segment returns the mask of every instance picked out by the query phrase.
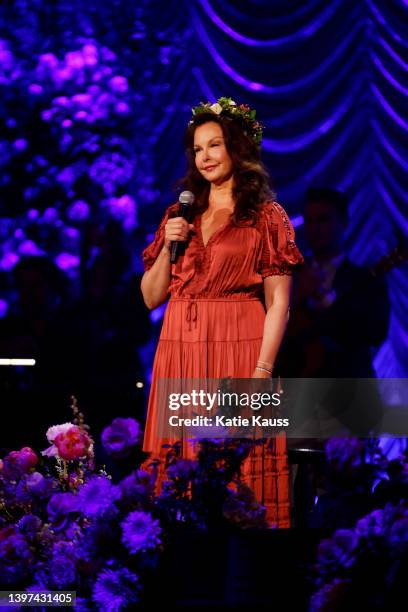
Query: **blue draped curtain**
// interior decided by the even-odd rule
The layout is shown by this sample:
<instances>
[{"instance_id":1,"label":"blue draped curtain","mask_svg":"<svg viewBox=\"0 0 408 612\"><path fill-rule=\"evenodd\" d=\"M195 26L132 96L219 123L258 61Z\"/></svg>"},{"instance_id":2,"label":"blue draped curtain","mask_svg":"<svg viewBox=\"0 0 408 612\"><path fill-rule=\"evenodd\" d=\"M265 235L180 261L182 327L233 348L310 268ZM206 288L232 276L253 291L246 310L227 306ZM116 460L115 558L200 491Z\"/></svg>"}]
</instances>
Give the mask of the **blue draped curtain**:
<instances>
[{"instance_id":1,"label":"blue draped curtain","mask_svg":"<svg viewBox=\"0 0 408 612\"><path fill-rule=\"evenodd\" d=\"M68 224L64 210L76 199L89 201L93 210L100 210L102 200L114 195L115 214L122 213L124 193L128 204L138 208L138 238L148 241L166 206L177 197L171 187L185 171L182 137L194 104L223 95L252 105L265 126L263 154L280 201L295 221L299 243L303 244L302 211L304 191L311 185L330 185L345 191L350 200L349 255L358 264L372 266L407 238L408 60L408 0L178 0L104 0L85 2L78 0L6 0L0 6L0 124L7 132L0 144L0 232L4 250L11 250L21 229L32 227L28 209L52 207L60 206L59 214ZM43 118L39 109L60 113L53 98L86 91L78 78L62 86L43 83L42 94L34 93L39 54L55 53L54 63L67 66L66 52L76 57L89 42L99 52L99 66L89 69L88 80L97 69L126 77L128 92L111 92L107 77L100 82L104 93L106 118L89 125L89 140L71 119L73 145L66 144L57 120ZM408 272L404 263L387 272L392 310L389 337L375 358L379 376L406 375L408 368ZM89 175L92 163L102 164L119 147L124 166L131 170L124 184L111 171L111 194L105 181L97 185ZM60 181L67 163L71 173L82 175L72 193ZM32 190L33 177L30 168L35 161L48 167L47 177L39 177ZM128 109L120 116L112 110L119 101ZM92 102L86 111L92 120L98 105ZM95 137L101 150L91 152ZM44 151L43 141L53 145Z\"/></svg>"},{"instance_id":2,"label":"blue draped curtain","mask_svg":"<svg viewBox=\"0 0 408 612\"><path fill-rule=\"evenodd\" d=\"M351 258L358 264L372 266L393 250L407 235L408 104L408 2L401 0L376 0L244 1L197 0L172 5L172 28L185 31L185 52L166 68L164 78L169 82L168 95L162 104L167 110L158 126L156 153L157 180L161 187L170 185L183 173L182 134L190 115L190 107L202 100L213 100L223 94L256 107L258 116L265 126L264 160L272 176L279 200L296 221L298 237L302 243L302 207L304 190L311 185L332 186L345 191L350 201L350 222L348 234L348 246ZM408 369L408 282L407 266L402 264L387 273L392 312L388 339L376 356L375 364L379 376L404 376ZM164 189L162 206L175 197Z\"/></svg>"}]
</instances>

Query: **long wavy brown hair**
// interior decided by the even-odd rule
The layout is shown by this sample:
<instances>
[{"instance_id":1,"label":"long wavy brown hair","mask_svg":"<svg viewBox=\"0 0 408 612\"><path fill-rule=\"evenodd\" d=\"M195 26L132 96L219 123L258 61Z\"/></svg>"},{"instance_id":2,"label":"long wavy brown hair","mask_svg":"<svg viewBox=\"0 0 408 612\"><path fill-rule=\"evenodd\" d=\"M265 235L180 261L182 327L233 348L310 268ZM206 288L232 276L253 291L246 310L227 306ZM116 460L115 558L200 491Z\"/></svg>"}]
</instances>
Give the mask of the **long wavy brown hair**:
<instances>
[{"instance_id":1,"label":"long wavy brown hair","mask_svg":"<svg viewBox=\"0 0 408 612\"><path fill-rule=\"evenodd\" d=\"M255 143L245 132L245 127L240 121L211 113L201 113L193 118L192 123L188 126L185 137L185 145L188 164L187 173L179 182L183 189L191 191L195 194L194 212L201 213L207 209L210 189L210 183L200 173L195 165L194 134L197 127L209 122L216 122L221 126L227 151L233 163L233 175L234 179L233 196L235 203L235 210L231 220L239 226L241 222L250 220L252 225L256 223L259 209L263 202L275 199L275 194L272 189L270 177L261 160L259 148Z\"/></svg>"}]
</instances>

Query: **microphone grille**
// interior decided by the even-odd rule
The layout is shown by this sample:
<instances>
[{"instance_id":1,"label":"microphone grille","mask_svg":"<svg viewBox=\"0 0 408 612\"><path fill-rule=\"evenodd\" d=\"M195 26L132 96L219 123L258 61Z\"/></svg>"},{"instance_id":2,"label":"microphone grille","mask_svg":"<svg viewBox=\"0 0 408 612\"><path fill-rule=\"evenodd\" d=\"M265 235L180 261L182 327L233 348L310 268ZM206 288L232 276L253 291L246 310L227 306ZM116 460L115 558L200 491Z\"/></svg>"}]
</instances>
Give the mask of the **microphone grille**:
<instances>
[{"instance_id":1,"label":"microphone grille","mask_svg":"<svg viewBox=\"0 0 408 612\"><path fill-rule=\"evenodd\" d=\"M180 204L190 205L194 203L195 198L194 194L190 191L184 191L180 194L179 199Z\"/></svg>"}]
</instances>

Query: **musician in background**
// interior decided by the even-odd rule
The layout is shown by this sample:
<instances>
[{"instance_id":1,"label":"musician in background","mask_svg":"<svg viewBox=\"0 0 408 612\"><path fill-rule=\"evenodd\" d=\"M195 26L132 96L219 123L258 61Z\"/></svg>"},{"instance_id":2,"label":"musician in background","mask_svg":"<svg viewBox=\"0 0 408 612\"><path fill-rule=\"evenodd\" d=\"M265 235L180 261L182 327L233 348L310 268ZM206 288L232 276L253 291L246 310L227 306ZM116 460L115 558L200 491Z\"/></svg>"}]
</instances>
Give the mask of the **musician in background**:
<instances>
[{"instance_id":1,"label":"musician in background","mask_svg":"<svg viewBox=\"0 0 408 612\"><path fill-rule=\"evenodd\" d=\"M305 234L310 251L305 264L296 276L293 297L293 303L287 333L287 338L281 354L281 371L285 376L300 377L375 377L372 363L373 351L378 348L387 336L389 317L389 301L385 279L373 276L370 271L351 263L345 251L344 238L348 220L348 205L344 194L332 188L310 188L307 192L304 212Z\"/></svg>"},{"instance_id":2,"label":"musician in background","mask_svg":"<svg viewBox=\"0 0 408 612\"><path fill-rule=\"evenodd\" d=\"M381 419L382 409L380 399L375 389L370 387L370 395L363 401L354 401L354 396L358 398L359 379L375 377L372 361L373 353L387 337L389 314L387 287L384 277L376 277L368 270L353 264L347 256L344 239L348 221L348 205L344 194L331 188L310 188L306 193L304 213L305 235L309 249L303 268L298 271L294 279L293 299L286 338L280 354L280 371L285 377L333 379L328 387L318 387L322 393L318 402L329 421L324 420L319 423L323 428L321 437L289 438L288 443L295 524L301 526L319 525L321 511L320 496L326 491L322 501L331 495L325 464L325 440L323 432L328 423L340 430L344 426L352 432L368 435ZM301 413L299 423L308 421L310 415ZM351 512L343 505L341 512L348 517ZM315 394L313 382L309 382L310 393ZM340 505L340 496L335 497Z\"/></svg>"}]
</instances>

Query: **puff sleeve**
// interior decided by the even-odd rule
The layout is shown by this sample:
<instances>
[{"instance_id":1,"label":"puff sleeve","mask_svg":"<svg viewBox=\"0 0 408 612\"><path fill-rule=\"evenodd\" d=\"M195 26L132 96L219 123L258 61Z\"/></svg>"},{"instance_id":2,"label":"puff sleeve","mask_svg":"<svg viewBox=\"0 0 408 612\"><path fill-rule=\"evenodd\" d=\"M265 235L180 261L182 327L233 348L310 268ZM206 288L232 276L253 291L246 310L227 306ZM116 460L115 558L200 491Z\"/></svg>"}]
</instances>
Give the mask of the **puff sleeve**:
<instances>
[{"instance_id":1,"label":"puff sleeve","mask_svg":"<svg viewBox=\"0 0 408 612\"><path fill-rule=\"evenodd\" d=\"M268 202L264 204L260 219L261 227L260 229L262 242L258 268L258 273L264 278L273 275L291 275L295 267L303 263L303 257L298 248L295 242L295 233L292 225L283 207L276 202Z\"/></svg>"},{"instance_id":2,"label":"puff sleeve","mask_svg":"<svg viewBox=\"0 0 408 612\"><path fill-rule=\"evenodd\" d=\"M175 216L177 204L173 204L167 208L156 232L153 240L142 252L142 258L145 272L151 268L155 262L162 248L163 248L165 231L165 226L169 218Z\"/></svg>"}]
</instances>

